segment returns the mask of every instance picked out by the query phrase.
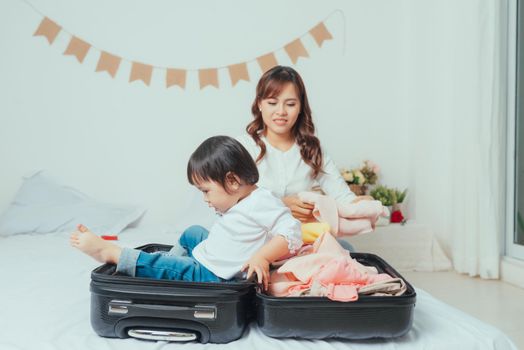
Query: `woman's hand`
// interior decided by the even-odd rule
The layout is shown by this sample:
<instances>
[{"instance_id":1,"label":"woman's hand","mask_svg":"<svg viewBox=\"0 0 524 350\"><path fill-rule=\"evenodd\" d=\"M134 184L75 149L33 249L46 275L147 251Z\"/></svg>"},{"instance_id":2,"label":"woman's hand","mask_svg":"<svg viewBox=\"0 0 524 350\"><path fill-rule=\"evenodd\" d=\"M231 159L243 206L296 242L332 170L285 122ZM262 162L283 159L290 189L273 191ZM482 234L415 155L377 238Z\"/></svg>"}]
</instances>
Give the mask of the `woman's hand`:
<instances>
[{"instance_id":1,"label":"woman's hand","mask_svg":"<svg viewBox=\"0 0 524 350\"><path fill-rule=\"evenodd\" d=\"M366 195L364 196L359 196L354 199L351 203L357 203L363 200L373 200L375 199L371 196Z\"/></svg>"},{"instance_id":2,"label":"woman's hand","mask_svg":"<svg viewBox=\"0 0 524 350\"><path fill-rule=\"evenodd\" d=\"M314 208L314 205L307 203L303 202L295 196L289 196L287 197L283 197L282 200L286 206L290 209L293 216L297 219L304 223L309 222L316 221L313 216L312 212Z\"/></svg>"},{"instance_id":3,"label":"woman's hand","mask_svg":"<svg viewBox=\"0 0 524 350\"><path fill-rule=\"evenodd\" d=\"M267 259L263 257L258 254L254 254L242 268L242 272L247 270L247 275L246 279L249 279L253 273L256 273L259 286L262 285L264 290L268 290L269 278L270 278L269 273L269 267L270 263Z\"/></svg>"}]
</instances>

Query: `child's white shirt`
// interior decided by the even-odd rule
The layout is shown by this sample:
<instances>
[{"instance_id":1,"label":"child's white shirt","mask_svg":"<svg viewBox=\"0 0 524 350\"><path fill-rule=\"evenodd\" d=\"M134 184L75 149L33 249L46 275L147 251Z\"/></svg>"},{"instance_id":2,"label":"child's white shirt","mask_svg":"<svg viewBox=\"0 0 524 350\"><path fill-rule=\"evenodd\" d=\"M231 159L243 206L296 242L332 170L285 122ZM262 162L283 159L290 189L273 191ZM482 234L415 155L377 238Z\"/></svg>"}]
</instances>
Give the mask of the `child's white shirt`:
<instances>
[{"instance_id":1,"label":"child's white shirt","mask_svg":"<svg viewBox=\"0 0 524 350\"><path fill-rule=\"evenodd\" d=\"M211 228L207 239L203 241L194 248L192 254L195 259L216 275L225 279L231 279L239 273L243 265L267 242L277 235L283 236L288 242L288 247L290 251L298 250L302 244L301 223L292 216L290 211L281 200L274 196L269 190L260 187L251 192L248 196L232 207L220 217Z\"/></svg>"},{"instance_id":2,"label":"child's white shirt","mask_svg":"<svg viewBox=\"0 0 524 350\"><path fill-rule=\"evenodd\" d=\"M274 147L263 137L260 139L266 144L266 151L265 155L257 165L259 172L259 180L258 185L266 188L272 191L277 197L282 198L286 196L294 195L304 191L311 191L314 187L318 185L326 195L333 197L337 202L344 203L350 203L356 198L355 194L351 191L341 175L336 165L327 154L323 151L323 169L316 179L312 178L312 168L304 162L300 153L300 147L295 143L288 151L282 151ZM236 138L248 151L255 161L260 152L260 148L249 135L243 135Z\"/></svg>"}]
</instances>

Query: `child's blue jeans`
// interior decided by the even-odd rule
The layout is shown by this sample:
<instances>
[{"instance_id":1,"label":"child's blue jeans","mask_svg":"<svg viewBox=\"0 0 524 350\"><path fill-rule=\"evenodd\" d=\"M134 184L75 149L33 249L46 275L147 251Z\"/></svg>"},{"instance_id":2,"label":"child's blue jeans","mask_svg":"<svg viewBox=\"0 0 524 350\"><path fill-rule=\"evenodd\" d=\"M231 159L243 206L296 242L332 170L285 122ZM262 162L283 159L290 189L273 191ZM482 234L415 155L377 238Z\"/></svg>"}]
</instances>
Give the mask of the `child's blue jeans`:
<instances>
[{"instance_id":1,"label":"child's blue jeans","mask_svg":"<svg viewBox=\"0 0 524 350\"><path fill-rule=\"evenodd\" d=\"M337 238L337 241L342 247L350 252L355 252L355 250L353 246L348 242L347 241L340 238Z\"/></svg>"},{"instance_id":2,"label":"child's blue jeans","mask_svg":"<svg viewBox=\"0 0 524 350\"><path fill-rule=\"evenodd\" d=\"M193 258L192 251L197 245L208 237L209 231L203 227L194 225L184 231L179 240L179 244L187 251L187 256L168 255L156 253L147 253L139 250L128 248L123 248L117 266L117 271L126 275L138 277L145 277L159 279L164 279L199 282L220 282L224 280L214 274Z\"/></svg>"}]
</instances>

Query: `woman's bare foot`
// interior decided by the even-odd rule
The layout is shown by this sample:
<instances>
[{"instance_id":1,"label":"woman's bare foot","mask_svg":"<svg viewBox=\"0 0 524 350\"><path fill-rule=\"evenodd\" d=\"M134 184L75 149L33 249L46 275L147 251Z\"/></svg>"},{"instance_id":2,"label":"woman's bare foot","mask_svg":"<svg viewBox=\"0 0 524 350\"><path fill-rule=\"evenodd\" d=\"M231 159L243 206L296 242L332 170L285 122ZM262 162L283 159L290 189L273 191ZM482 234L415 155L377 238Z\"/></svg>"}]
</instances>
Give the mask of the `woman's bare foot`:
<instances>
[{"instance_id":1,"label":"woman's bare foot","mask_svg":"<svg viewBox=\"0 0 524 350\"><path fill-rule=\"evenodd\" d=\"M77 226L78 230L72 233L70 237L70 245L77 248L86 254L103 263L110 263L117 264L122 250L118 245L104 240L90 231L84 225L80 224Z\"/></svg>"}]
</instances>

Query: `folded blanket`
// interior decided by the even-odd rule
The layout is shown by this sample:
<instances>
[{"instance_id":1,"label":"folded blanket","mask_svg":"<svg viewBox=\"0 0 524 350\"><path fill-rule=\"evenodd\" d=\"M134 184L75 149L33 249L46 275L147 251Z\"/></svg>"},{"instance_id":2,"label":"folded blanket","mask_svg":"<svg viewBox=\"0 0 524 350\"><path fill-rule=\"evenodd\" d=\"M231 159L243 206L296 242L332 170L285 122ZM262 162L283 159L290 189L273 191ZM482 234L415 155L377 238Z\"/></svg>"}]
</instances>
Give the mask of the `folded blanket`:
<instances>
[{"instance_id":1,"label":"folded blanket","mask_svg":"<svg viewBox=\"0 0 524 350\"><path fill-rule=\"evenodd\" d=\"M334 236L347 235L356 235L373 231L376 222L380 216L389 216L389 211L379 200L364 200L354 203L337 203L335 199L331 197L312 192L301 192L297 195L301 201L314 205L313 215L319 222L327 223L330 227L330 231Z\"/></svg>"}]
</instances>

